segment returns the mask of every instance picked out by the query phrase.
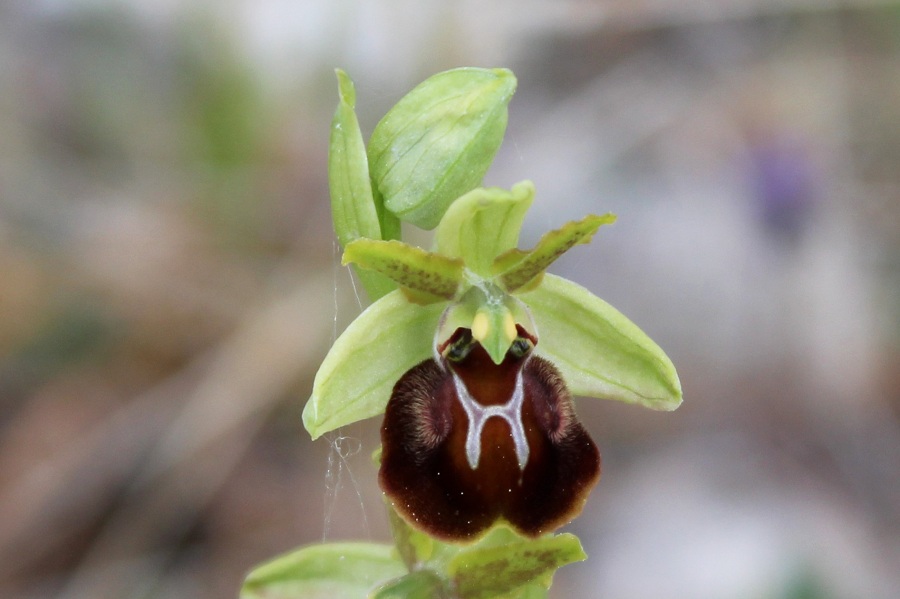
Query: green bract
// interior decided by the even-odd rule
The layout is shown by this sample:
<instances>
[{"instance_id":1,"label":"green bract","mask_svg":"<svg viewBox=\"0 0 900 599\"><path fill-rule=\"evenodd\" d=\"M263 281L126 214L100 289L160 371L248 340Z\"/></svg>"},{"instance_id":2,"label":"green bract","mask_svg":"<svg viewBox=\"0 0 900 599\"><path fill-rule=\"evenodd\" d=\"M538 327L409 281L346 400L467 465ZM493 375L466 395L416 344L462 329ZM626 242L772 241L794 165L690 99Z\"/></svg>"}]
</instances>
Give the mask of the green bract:
<instances>
[{"instance_id":1,"label":"green bract","mask_svg":"<svg viewBox=\"0 0 900 599\"><path fill-rule=\"evenodd\" d=\"M516 336L515 323L532 330L538 340L536 352L558 366L573 394L642 404L655 409L672 410L681 403L681 389L674 367L662 350L625 316L581 286L543 272L548 266L574 244L586 242L602 224L613 222L613 215L589 216L547 233L530 252L515 249L525 211L533 199L533 185L524 181L509 191L497 188L472 190L451 206L437 228L435 253L398 242L354 241L348 245L344 260L378 271L405 288L381 298L358 317L336 341L317 374L312 394L302 417L313 439L335 428L382 412L400 375L433 354L437 335L441 336L441 317L466 326L498 365Z\"/></svg>"},{"instance_id":2,"label":"green bract","mask_svg":"<svg viewBox=\"0 0 900 599\"><path fill-rule=\"evenodd\" d=\"M369 163L375 188L383 196L386 207L401 219L426 229L432 229L438 223L447 207L457 198L480 184L502 142L507 122L507 106L516 88L516 78L508 69L460 68L434 75L419 85L397 103L376 126L368 146Z\"/></svg>"}]
</instances>

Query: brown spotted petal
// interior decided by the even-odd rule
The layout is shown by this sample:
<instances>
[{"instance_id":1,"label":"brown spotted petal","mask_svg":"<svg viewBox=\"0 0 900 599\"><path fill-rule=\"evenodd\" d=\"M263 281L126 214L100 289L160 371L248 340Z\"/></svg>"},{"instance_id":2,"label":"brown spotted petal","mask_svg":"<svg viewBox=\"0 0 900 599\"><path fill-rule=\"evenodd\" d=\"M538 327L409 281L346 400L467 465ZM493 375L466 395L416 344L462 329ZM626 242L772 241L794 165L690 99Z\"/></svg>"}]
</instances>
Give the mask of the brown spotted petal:
<instances>
[{"instance_id":1,"label":"brown spotted petal","mask_svg":"<svg viewBox=\"0 0 900 599\"><path fill-rule=\"evenodd\" d=\"M458 329L440 360L428 359L409 370L395 386L387 407L382 428L383 453L379 479L383 490L398 513L415 526L436 537L451 541L475 540L497 522L505 522L524 536L536 537L553 531L578 515L600 474L600 457L597 448L576 417L569 392L554 365L532 353L528 334L519 326L520 338L513 344L501 364L495 364L479 343L473 341L469 329Z\"/></svg>"}]
</instances>

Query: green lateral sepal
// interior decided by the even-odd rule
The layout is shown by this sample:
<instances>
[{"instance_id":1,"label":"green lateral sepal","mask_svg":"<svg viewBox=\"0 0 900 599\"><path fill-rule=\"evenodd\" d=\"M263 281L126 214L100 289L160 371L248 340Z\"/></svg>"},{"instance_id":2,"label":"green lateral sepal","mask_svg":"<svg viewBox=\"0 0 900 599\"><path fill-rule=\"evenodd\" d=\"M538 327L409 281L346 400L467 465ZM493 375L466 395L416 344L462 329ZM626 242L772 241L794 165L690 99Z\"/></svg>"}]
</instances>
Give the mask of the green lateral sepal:
<instances>
[{"instance_id":1,"label":"green lateral sepal","mask_svg":"<svg viewBox=\"0 0 900 599\"><path fill-rule=\"evenodd\" d=\"M380 414L384 411L394 385L407 370L433 354L432 346L435 330L445 305L439 303L423 306L410 303L399 289L374 303L355 319L333 344L316 374L312 394L303 411L303 424L313 439L339 427Z\"/></svg>"},{"instance_id":2,"label":"green lateral sepal","mask_svg":"<svg viewBox=\"0 0 900 599\"><path fill-rule=\"evenodd\" d=\"M682 402L682 389L674 366L663 350L632 322L613 307L583 287L563 278L548 274L536 289L518 296L528 305L537 327L539 339L535 352L554 363L560 370L572 394L582 396L616 400L643 405L658 410L674 410Z\"/></svg>"}]
</instances>

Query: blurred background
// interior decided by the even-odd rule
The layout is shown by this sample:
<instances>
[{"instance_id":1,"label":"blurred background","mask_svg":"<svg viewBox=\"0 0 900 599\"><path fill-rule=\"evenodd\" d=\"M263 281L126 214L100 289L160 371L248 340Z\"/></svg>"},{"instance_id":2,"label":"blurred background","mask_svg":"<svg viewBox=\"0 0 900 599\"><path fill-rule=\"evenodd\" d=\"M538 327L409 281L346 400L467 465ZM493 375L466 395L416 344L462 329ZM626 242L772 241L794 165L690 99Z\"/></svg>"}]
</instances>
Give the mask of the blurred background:
<instances>
[{"instance_id":1,"label":"blurred background","mask_svg":"<svg viewBox=\"0 0 900 599\"><path fill-rule=\"evenodd\" d=\"M547 229L590 212L616 211L620 219L553 267L611 302L648 332L672 356L682 379L686 402L673 414L594 400L579 400L577 410L604 454L604 477L571 530L580 536L591 559L559 571L552 597L619 599L823 599L896 597L900 583L900 75L900 3L883 0L683 0L531 1L297 0L6 0L0 7L0 596L12 598L233 598L249 567L297 545L324 540L390 538L370 456L378 443L378 421L358 423L313 444L299 422L315 371L333 339L361 309L331 233L326 168L328 129L336 101L335 66L354 77L364 134L408 90L434 72L461 65L512 67L519 79L506 140L485 183L504 186L532 178L539 193L521 240L527 248Z\"/></svg>"}]
</instances>

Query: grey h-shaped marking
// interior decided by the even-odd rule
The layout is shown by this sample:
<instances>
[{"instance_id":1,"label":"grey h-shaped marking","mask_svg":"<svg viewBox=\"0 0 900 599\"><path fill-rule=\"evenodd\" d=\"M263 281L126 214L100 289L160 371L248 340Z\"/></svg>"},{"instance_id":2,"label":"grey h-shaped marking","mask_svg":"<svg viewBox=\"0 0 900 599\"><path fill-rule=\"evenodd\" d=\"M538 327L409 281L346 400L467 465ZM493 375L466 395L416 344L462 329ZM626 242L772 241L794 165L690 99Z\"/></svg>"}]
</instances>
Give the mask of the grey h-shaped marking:
<instances>
[{"instance_id":1,"label":"grey h-shaped marking","mask_svg":"<svg viewBox=\"0 0 900 599\"><path fill-rule=\"evenodd\" d=\"M497 416L503 419L509 424L514 443L517 460L520 470L524 470L529 457L529 449L522 421L522 408L524 400L524 392L522 374L522 370L516 373L515 387L512 396L505 404L499 405L482 406L471 396L461 378L451 369L457 394L469 421L466 442L466 454L469 465L473 470L477 468L480 460L481 446L481 437L485 423L489 418Z\"/></svg>"}]
</instances>

